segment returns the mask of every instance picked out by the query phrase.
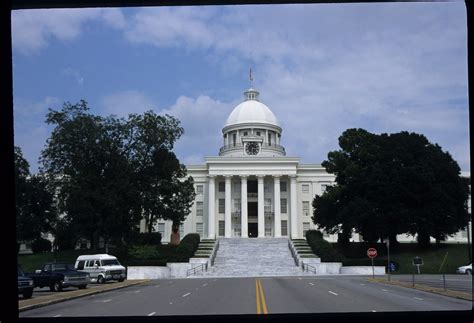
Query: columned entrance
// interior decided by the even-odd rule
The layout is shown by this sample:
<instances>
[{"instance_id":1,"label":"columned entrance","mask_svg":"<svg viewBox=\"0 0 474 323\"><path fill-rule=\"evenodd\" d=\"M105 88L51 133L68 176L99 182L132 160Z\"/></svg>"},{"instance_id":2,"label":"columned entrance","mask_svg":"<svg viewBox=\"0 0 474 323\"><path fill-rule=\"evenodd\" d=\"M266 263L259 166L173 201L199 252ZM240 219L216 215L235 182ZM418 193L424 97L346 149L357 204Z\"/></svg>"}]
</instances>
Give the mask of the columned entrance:
<instances>
[{"instance_id":1,"label":"columned entrance","mask_svg":"<svg viewBox=\"0 0 474 323\"><path fill-rule=\"evenodd\" d=\"M248 223L248 237L251 238L257 238L258 236L258 223L254 222L256 223Z\"/></svg>"}]
</instances>

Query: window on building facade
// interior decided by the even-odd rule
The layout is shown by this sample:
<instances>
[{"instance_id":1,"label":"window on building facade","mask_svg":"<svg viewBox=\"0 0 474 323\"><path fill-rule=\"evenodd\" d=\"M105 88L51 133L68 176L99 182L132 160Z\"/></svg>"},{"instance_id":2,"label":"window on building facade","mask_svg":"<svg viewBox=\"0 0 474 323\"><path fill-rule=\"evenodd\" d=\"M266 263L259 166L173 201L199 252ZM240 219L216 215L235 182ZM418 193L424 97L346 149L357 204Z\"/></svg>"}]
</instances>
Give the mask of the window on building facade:
<instances>
[{"instance_id":1,"label":"window on building facade","mask_svg":"<svg viewBox=\"0 0 474 323\"><path fill-rule=\"evenodd\" d=\"M257 136L261 136L261 132L259 131L257 131L256 134Z\"/></svg>"},{"instance_id":2,"label":"window on building facade","mask_svg":"<svg viewBox=\"0 0 474 323\"><path fill-rule=\"evenodd\" d=\"M286 181L282 181L281 183L280 181L280 191L283 192L287 192L287 183Z\"/></svg>"},{"instance_id":3,"label":"window on building facade","mask_svg":"<svg viewBox=\"0 0 474 323\"><path fill-rule=\"evenodd\" d=\"M218 212L221 214L225 213L225 199L219 199L218 202Z\"/></svg>"},{"instance_id":4,"label":"window on building facade","mask_svg":"<svg viewBox=\"0 0 474 323\"><path fill-rule=\"evenodd\" d=\"M269 198L265 198L264 201L264 212L266 213L270 213L271 211L272 200Z\"/></svg>"},{"instance_id":5,"label":"window on building facade","mask_svg":"<svg viewBox=\"0 0 474 323\"><path fill-rule=\"evenodd\" d=\"M163 238L165 234L165 223L158 223L158 227L157 230L161 235Z\"/></svg>"},{"instance_id":6,"label":"window on building facade","mask_svg":"<svg viewBox=\"0 0 474 323\"><path fill-rule=\"evenodd\" d=\"M268 144L271 145L271 133L268 133Z\"/></svg>"},{"instance_id":7,"label":"window on building facade","mask_svg":"<svg viewBox=\"0 0 474 323\"><path fill-rule=\"evenodd\" d=\"M288 234L288 229L287 220L281 220L281 232L282 236L287 236Z\"/></svg>"},{"instance_id":8,"label":"window on building facade","mask_svg":"<svg viewBox=\"0 0 474 323\"><path fill-rule=\"evenodd\" d=\"M221 192L225 192L225 182L218 182L218 191Z\"/></svg>"},{"instance_id":9,"label":"window on building facade","mask_svg":"<svg viewBox=\"0 0 474 323\"><path fill-rule=\"evenodd\" d=\"M326 190L328 185L326 184L322 184L321 187L321 193L324 193Z\"/></svg>"},{"instance_id":10,"label":"window on building facade","mask_svg":"<svg viewBox=\"0 0 474 323\"><path fill-rule=\"evenodd\" d=\"M244 133L244 136L248 136L248 132L246 130Z\"/></svg>"},{"instance_id":11,"label":"window on building facade","mask_svg":"<svg viewBox=\"0 0 474 323\"><path fill-rule=\"evenodd\" d=\"M235 148L236 144L236 135L234 132L233 137L233 145Z\"/></svg>"},{"instance_id":12,"label":"window on building facade","mask_svg":"<svg viewBox=\"0 0 474 323\"><path fill-rule=\"evenodd\" d=\"M197 222L196 225L196 232L201 236L203 236L203 223L201 222Z\"/></svg>"},{"instance_id":13,"label":"window on building facade","mask_svg":"<svg viewBox=\"0 0 474 323\"><path fill-rule=\"evenodd\" d=\"M197 185L196 188L196 194L198 195L202 195L203 193L203 185Z\"/></svg>"},{"instance_id":14,"label":"window on building facade","mask_svg":"<svg viewBox=\"0 0 474 323\"><path fill-rule=\"evenodd\" d=\"M196 201L196 216L203 216L203 203L202 201L198 201L197 203Z\"/></svg>"},{"instance_id":15,"label":"window on building facade","mask_svg":"<svg viewBox=\"0 0 474 323\"><path fill-rule=\"evenodd\" d=\"M264 192L267 193L270 191L270 185L268 184L264 184Z\"/></svg>"},{"instance_id":16,"label":"window on building facade","mask_svg":"<svg viewBox=\"0 0 474 323\"><path fill-rule=\"evenodd\" d=\"M234 212L239 212L240 214L241 208L241 199L239 198L235 198L234 201Z\"/></svg>"},{"instance_id":17,"label":"window on building facade","mask_svg":"<svg viewBox=\"0 0 474 323\"><path fill-rule=\"evenodd\" d=\"M184 235L184 224L181 224L179 227L179 233L181 239Z\"/></svg>"},{"instance_id":18,"label":"window on building facade","mask_svg":"<svg viewBox=\"0 0 474 323\"><path fill-rule=\"evenodd\" d=\"M270 224L265 224L265 236L272 236L272 225Z\"/></svg>"},{"instance_id":19,"label":"window on building facade","mask_svg":"<svg viewBox=\"0 0 474 323\"><path fill-rule=\"evenodd\" d=\"M218 226L218 232L219 236L224 236L225 234L225 222L223 221L219 221Z\"/></svg>"},{"instance_id":20,"label":"window on building facade","mask_svg":"<svg viewBox=\"0 0 474 323\"><path fill-rule=\"evenodd\" d=\"M305 216L309 216L310 211L309 206L309 201L304 201L302 202L303 208L303 215Z\"/></svg>"},{"instance_id":21,"label":"window on building facade","mask_svg":"<svg viewBox=\"0 0 474 323\"><path fill-rule=\"evenodd\" d=\"M309 184L303 184L302 187L302 193L307 193L305 194L309 193Z\"/></svg>"},{"instance_id":22,"label":"window on building facade","mask_svg":"<svg viewBox=\"0 0 474 323\"><path fill-rule=\"evenodd\" d=\"M237 193L240 193L241 191L241 186L239 182L235 182L234 185L234 189L233 191Z\"/></svg>"},{"instance_id":23,"label":"window on building facade","mask_svg":"<svg viewBox=\"0 0 474 323\"><path fill-rule=\"evenodd\" d=\"M307 236L306 235L306 233L309 229L310 231L310 223L308 222L303 222L303 237Z\"/></svg>"},{"instance_id":24,"label":"window on building facade","mask_svg":"<svg viewBox=\"0 0 474 323\"><path fill-rule=\"evenodd\" d=\"M286 215L287 211L287 200L286 198L282 198L281 200L280 198L280 208L281 213L285 213Z\"/></svg>"}]
</instances>

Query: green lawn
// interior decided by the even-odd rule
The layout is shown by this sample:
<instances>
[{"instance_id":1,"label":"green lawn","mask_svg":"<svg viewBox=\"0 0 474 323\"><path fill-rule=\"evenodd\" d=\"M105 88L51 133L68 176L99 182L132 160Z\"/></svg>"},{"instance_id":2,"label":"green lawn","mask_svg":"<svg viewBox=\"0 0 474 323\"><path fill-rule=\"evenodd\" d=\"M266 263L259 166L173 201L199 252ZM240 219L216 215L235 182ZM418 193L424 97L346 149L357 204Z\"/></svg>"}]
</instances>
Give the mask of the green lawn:
<instances>
[{"instance_id":1,"label":"green lawn","mask_svg":"<svg viewBox=\"0 0 474 323\"><path fill-rule=\"evenodd\" d=\"M17 255L18 263L24 272L33 272L37 269L41 268L42 264L55 261L55 255L52 252L42 253L27 255ZM100 250L96 252L89 250L69 250L65 251L56 252L56 262L65 262L74 264L79 255L102 253L106 253L105 250ZM163 244L158 247L160 258L153 260L153 265L160 265L165 266L169 257L175 254L177 245ZM116 253L111 249L108 254L117 256L121 264L125 266L131 265L135 265L136 261L129 259Z\"/></svg>"},{"instance_id":2,"label":"green lawn","mask_svg":"<svg viewBox=\"0 0 474 323\"><path fill-rule=\"evenodd\" d=\"M402 243L397 251L391 249L390 256L390 260L398 263L400 267L395 273L404 274L412 274L417 269L412 264L413 258L416 256L422 257L424 264L421 268L421 273L434 274L442 273L451 274L455 274L457 267L469 264L467 244L441 244L440 248L433 245L427 249L423 249L414 243ZM367 257L366 252L368 246L364 243L351 243L351 246L345 250L338 247L335 248L350 260L355 259L359 262L363 262L370 266L370 259ZM376 247L378 254L376 259L378 264L387 263L386 246L379 243ZM439 269L447 252L447 257L444 266L440 272Z\"/></svg>"}]
</instances>

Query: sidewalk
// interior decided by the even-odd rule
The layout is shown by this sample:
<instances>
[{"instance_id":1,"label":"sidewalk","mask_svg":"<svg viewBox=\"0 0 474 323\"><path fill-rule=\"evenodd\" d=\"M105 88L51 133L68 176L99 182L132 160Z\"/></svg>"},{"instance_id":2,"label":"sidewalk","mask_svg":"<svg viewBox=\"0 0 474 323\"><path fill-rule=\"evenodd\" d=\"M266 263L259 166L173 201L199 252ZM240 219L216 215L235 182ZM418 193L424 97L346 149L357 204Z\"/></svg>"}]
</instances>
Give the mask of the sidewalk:
<instances>
[{"instance_id":1,"label":"sidewalk","mask_svg":"<svg viewBox=\"0 0 474 323\"><path fill-rule=\"evenodd\" d=\"M368 282L374 282L381 283L409 288L425 291L450 297L458 298L471 301L473 301L472 294L464 292L451 290L447 289L445 292L443 288L439 288L421 284L417 283L413 287L412 283L394 280L388 281L387 278L368 278Z\"/></svg>"},{"instance_id":2,"label":"sidewalk","mask_svg":"<svg viewBox=\"0 0 474 323\"><path fill-rule=\"evenodd\" d=\"M127 280L123 282L119 282L111 284L98 285L84 289L80 289L71 291L58 292L50 295L35 297L35 293L33 293L33 298L24 300L19 299L19 312L31 309L65 301L90 295L128 287L144 283L151 280L146 279L141 280Z\"/></svg>"}]
</instances>

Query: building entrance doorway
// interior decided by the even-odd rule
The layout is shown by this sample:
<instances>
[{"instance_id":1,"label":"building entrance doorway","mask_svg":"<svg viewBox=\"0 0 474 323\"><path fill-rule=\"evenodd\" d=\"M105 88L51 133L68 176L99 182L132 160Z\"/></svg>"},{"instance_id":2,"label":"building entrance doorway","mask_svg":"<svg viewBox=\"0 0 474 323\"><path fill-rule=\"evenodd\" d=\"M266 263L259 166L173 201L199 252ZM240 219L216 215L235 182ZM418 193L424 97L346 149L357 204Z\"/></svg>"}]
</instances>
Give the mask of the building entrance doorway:
<instances>
[{"instance_id":1,"label":"building entrance doorway","mask_svg":"<svg viewBox=\"0 0 474 323\"><path fill-rule=\"evenodd\" d=\"M258 237L258 223L248 223L248 237L250 238L254 238Z\"/></svg>"}]
</instances>

